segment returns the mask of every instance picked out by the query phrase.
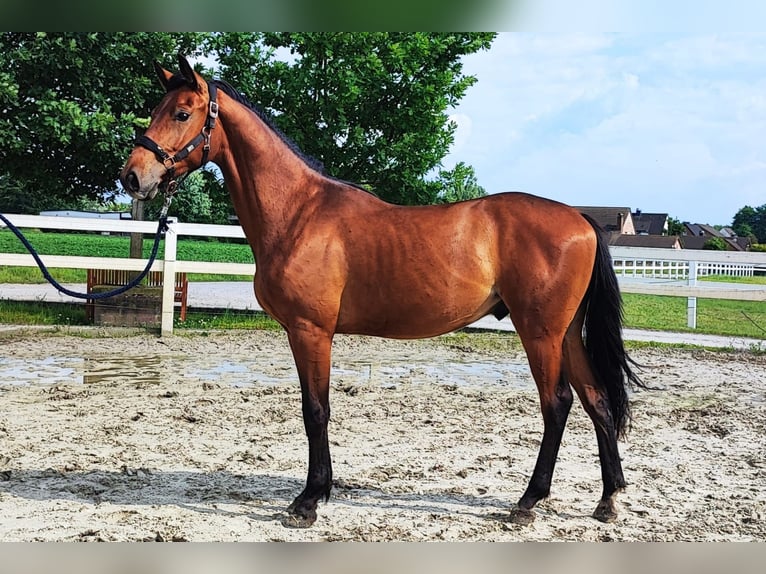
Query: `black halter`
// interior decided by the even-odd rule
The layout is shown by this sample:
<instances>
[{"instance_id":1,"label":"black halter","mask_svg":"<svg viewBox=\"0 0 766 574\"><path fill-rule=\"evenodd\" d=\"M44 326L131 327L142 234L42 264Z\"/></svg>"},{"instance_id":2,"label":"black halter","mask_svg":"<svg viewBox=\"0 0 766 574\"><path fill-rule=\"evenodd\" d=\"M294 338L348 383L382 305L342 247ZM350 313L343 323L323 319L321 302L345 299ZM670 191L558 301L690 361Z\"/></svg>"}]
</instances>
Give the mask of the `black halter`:
<instances>
[{"instance_id":1,"label":"black halter","mask_svg":"<svg viewBox=\"0 0 766 574\"><path fill-rule=\"evenodd\" d=\"M172 156L165 151L162 147L146 135L141 135L136 138L135 145L143 147L153 152L165 167L167 172L167 179L163 193L167 196L172 196L179 182L175 178L175 167L176 163L186 158L198 147L203 144L202 162L199 167L203 167L207 163L210 146L210 136L218 116L217 89L216 84L208 83L209 98L208 115L201 132Z\"/></svg>"}]
</instances>

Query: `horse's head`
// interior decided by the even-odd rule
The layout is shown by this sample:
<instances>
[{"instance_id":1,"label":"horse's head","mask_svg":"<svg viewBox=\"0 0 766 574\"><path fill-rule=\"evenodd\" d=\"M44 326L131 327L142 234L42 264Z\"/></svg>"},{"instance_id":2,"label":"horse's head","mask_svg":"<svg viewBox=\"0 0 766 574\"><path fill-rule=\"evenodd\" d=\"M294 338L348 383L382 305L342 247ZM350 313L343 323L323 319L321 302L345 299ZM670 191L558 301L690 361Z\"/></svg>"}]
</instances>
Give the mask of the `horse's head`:
<instances>
[{"instance_id":1,"label":"horse's head","mask_svg":"<svg viewBox=\"0 0 766 574\"><path fill-rule=\"evenodd\" d=\"M143 200L153 198L159 190L173 194L177 178L204 165L208 158L211 133L218 114L215 86L209 84L195 72L184 56L178 55L180 72L174 75L155 62L155 68L161 83L168 92L152 113L151 122L144 135L137 137L136 144L119 177L124 188L133 198Z\"/></svg>"}]
</instances>

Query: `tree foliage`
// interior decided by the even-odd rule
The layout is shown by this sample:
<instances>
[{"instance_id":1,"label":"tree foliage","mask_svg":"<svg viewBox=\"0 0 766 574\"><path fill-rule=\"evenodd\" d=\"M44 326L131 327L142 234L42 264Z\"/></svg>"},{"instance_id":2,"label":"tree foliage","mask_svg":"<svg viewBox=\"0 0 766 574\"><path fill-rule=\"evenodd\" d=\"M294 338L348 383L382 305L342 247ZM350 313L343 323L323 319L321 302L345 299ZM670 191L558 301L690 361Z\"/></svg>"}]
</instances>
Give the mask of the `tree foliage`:
<instances>
[{"instance_id":1,"label":"tree foliage","mask_svg":"<svg viewBox=\"0 0 766 574\"><path fill-rule=\"evenodd\" d=\"M677 236L682 235L685 231L685 226L679 219L672 217L668 217L667 223L668 227L667 234L670 236Z\"/></svg>"},{"instance_id":2,"label":"tree foliage","mask_svg":"<svg viewBox=\"0 0 766 574\"><path fill-rule=\"evenodd\" d=\"M137 119L148 116L151 108L161 96L151 65L153 59L162 59L179 50L195 53L199 38L197 34L143 33L0 33L0 172L6 184L13 184L50 201L72 199L85 195L95 198L114 192L117 175L135 136L134 125Z\"/></svg>"},{"instance_id":3,"label":"tree foliage","mask_svg":"<svg viewBox=\"0 0 766 574\"><path fill-rule=\"evenodd\" d=\"M179 221L212 224L227 224L229 215L233 210L228 193L223 184L212 171L200 170L191 173L185 178L181 187L175 195L168 210L168 215L177 217ZM145 219L157 219L162 207L161 202L157 201L146 205Z\"/></svg>"},{"instance_id":4,"label":"tree foliage","mask_svg":"<svg viewBox=\"0 0 766 574\"><path fill-rule=\"evenodd\" d=\"M738 211L735 215L732 222L732 227L738 236L755 238L758 243L766 243L766 204L757 207L745 206Z\"/></svg>"},{"instance_id":5,"label":"tree foliage","mask_svg":"<svg viewBox=\"0 0 766 574\"><path fill-rule=\"evenodd\" d=\"M448 203L467 200L487 195L485 189L479 185L473 167L467 165L463 162L458 162L452 170L441 170L438 180L441 190L438 195L437 202L442 203Z\"/></svg>"},{"instance_id":6,"label":"tree foliage","mask_svg":"<svg viewBox=\"0 0 766 574\"><path fill-rule=\"evenodd\" d=\"M723 251L727 250L727 245L725 241L720 237L712 237L706 241L703 246L703 250L712 250Z\"/></svg>"},{"instance_id":7,"label":"tree foliage","mask_svg":"<svg viewBox=\"0 0 766 574\"><path fill-rule=\"evenodd\" d=\"M433 203L439 201L442 190L440 180L427 177L438 169L452 142L455 128L448 118L447 110L458 102L477 78L462 74L461 57L489 47L495 35L490 33L267 33L262 35L226 33L211 38L211 46L220 63L222 76L262 107L273 114L282 131L289 135L305 153L320 160L332 176L364 185L386 200L402 204Z\"/></svg>"},{"instance_id":8,"label":"tree foliage","mask_svg":"<svg viewBox=\"0 0 766 574\"><path fill-rule=\"evenodd\" d=\"M162 95L151 64L155 59L174 70L176 52L199 57L255 103L274 115L279 126L305 153L323 162L329 175L362 184L386 199L403 204L430 203L483 194L471 167L462 165L445 172L440 164L453 140L454 125L448 119L447 110L458 102L476 79L463 73L461 57L490 47L494 33L1 33L0 36L0 210L9 205L29 212L74 201L81 196L108 201L114 196L116 176L133 144L135 126L144 122ZM207 175L198 184L215 195L219 189ZM196 199L196 212L204 214L206 209ZM220 218L214 207L205 217Z\"/></svg>"}]
</instances>

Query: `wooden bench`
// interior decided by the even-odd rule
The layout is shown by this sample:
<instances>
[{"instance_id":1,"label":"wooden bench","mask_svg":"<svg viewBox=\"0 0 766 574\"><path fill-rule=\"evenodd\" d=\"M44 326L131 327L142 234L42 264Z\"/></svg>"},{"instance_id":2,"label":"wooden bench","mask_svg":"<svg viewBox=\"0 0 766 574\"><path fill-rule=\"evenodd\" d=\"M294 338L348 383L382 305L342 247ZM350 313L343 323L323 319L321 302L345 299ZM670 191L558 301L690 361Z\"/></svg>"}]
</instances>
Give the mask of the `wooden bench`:
<instances>
[{"instance_id":1,"label":"wooden bench","mask_svg":"<svg viewBox=\"0 0 766 574\"><path fill-rule=\"evenodd\" d=\"M87 293L94 293L94 287L117 287L127 285L138 273L134 271L111 269L87 269ZM174 303L180 303L180 320L185 322L187 306L188 282L186 273L175 273ZM141 284L148 287L163 287L163 273L159 271L150 271L144 279ZM86 299L86 314L88 319L91 323L94 317L95 299Z\"/></svg>"}]
</instances>

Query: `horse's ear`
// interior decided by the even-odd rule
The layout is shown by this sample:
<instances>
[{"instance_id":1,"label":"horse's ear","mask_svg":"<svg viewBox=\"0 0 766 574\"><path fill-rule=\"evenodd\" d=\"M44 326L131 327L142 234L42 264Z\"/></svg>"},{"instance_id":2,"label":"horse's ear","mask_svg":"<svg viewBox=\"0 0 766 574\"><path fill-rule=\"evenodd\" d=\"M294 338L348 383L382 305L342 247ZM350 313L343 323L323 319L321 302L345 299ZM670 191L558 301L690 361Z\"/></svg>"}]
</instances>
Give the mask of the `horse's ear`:
<instances>
[{"instance_id":1,"label":"horse's ear","mask_svg":"<svg viewBox=\"0 0 766 574\"><path fill-rule=\"evenodd\" d=\"M169 81L172 76L172 73L166 70L155 60L154 65L155 71L163 87L167 92L169 84Z\"/></svg>"},{"instance_id":2,"label":"horse's ear","mask_svg":"<svg viewBox=\"0 0 766 574\"><path fill-rule=\"evenodd\" d=\"M198 85L197 78L195 73L192 67L186 58L186 57L179 53L178 56L178 60L181 74L187 82L190 88L196 90Z\"/></svg>"}]
</instances>

